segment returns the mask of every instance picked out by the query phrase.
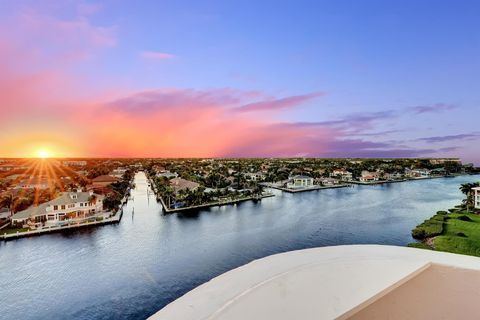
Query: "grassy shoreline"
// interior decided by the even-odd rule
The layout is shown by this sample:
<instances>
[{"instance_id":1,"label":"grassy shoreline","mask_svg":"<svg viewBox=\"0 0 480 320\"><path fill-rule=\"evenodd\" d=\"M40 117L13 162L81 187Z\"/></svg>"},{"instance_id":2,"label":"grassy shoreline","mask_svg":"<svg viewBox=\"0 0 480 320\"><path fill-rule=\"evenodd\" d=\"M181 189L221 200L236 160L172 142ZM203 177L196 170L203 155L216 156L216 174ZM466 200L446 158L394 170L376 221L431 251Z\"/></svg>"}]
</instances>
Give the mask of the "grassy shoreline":
<instances>
[{"instance_id":1,"label":"grassy shoreline","mask_svg":"<svg viewBox=\"0 0 480 320\"><path fill-rule=\"evenodd\" d=\"M441 251L476 256L480 256L480 217L479 212L466 211L465 209L459 206L448 211L439 211L433 216L417 226L412 231L412 236L419 241L407 245L411 247Z\"/></svg>"}]
</instances>

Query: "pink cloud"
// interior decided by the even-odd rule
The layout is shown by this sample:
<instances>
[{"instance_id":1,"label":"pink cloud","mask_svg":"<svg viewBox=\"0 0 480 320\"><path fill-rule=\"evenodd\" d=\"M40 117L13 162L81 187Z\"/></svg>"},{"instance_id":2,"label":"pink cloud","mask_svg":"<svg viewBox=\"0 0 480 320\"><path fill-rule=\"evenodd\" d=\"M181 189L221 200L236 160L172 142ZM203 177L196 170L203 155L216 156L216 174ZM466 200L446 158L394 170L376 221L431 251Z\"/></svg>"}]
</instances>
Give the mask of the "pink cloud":
<instances>
[{"instance_id":1,"label":"pink cloud","mask_svg":"<svg viewBox=\"0 0 480 320\"><path fill-rule=\"evenodd\" d=\"M325 94L318 92L301 95L292 96L278 99L274 99L246 104L237 108L236 111L242 112L263 111L275 111L297 107L302 104L312 100Z\"/></svg>"},{"instance_id":2,"label":"pink cloud","mask_svg":"<svg viewBox=\"0 0 480 320\"><path fill-rule=\"evenodd\" d=\"M150 51L146 51L141 53L142 58L149 60L166 60L175 58L176 56L172 54L161 52Z\"/></svg>"}]
</instances>

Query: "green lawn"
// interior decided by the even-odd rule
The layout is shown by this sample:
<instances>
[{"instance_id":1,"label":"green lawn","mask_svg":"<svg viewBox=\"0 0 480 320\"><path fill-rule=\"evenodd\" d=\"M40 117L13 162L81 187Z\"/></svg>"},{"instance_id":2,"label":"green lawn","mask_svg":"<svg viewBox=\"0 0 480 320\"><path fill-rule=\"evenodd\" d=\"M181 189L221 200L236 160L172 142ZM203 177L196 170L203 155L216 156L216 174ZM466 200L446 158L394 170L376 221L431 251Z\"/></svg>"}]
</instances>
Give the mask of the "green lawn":
<instances>
[{"instance_id":1,"label":"green lawn","mask_svg":"<svg viewBox=\"0 0 480 320\"><path fill-rule=\"evenodd\" d=\"M434 238L433 243L436 250L471 255L480 256L480 216L475 214L465 213L456 213L454 214L449 214L444 222L444 229L442 234Z\"/></svg>"},{"instance_id":2,"label":"green lawn","mask_svg":"<svg viewBox=\"0 0 480 320\"><path fill-rule=\"evenodd\" d=\"M9 234L16 233L17 231L20 232L24 232L30 230L27 228L5 228L0 230L0 235Z\"/></svg>"}]
</instances>

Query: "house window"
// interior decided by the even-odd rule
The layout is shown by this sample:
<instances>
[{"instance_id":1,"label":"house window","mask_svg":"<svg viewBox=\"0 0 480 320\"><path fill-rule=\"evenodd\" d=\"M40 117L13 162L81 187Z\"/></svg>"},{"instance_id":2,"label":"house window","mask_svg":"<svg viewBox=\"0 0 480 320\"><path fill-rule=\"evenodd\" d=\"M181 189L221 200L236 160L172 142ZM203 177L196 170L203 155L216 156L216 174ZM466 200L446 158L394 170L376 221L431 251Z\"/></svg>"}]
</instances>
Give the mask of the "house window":
<instances>
[{"instance_id":1,"label":"house window","mask_svg":"<svg viewBox=\"0 0 480 320\"><path fill-rule=\"evenodd\" d=\"M65 209L65 205L61 205L61 209L64 210Z\"/></svg>"},{"instance_id":2,"label":"house window","mask_svg":"<svg viewBox=\"0 0 480 320\"><path fill-rule=\"evenodd\" d=\"M56 210L58 210L58 205L54 205L53 209Z\"/></svg>"},{"instance_id":3,"label":"house window","mask_svg":"<svg viewBox=\"0 0 480 320\"><path fill-rule=\"evenodd\" d=\"M83 203L80 203L80 206L83 207Z\"/></svg>"}]
</instances>

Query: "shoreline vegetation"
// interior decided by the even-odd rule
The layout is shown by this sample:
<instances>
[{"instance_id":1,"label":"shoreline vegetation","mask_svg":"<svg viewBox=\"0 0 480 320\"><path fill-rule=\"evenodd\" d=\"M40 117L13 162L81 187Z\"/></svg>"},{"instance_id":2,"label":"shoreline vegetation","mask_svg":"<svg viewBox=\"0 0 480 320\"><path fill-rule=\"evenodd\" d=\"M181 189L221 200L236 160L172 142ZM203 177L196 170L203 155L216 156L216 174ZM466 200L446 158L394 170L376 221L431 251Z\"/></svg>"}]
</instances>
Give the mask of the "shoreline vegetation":
<instances>
[{"instance_id":1,"label":"shoreline vegetation","mask_svg":"<svg viewBox=\"0 0 480 320\"><path fill-rule=\"evenodd\" d=\"M458 158L421 159L344 159L298 158L282 159L278 158L224 159L207 158L205 159L151 159L142 163L142 168L146 175L158 201L162 202L165 213L170 213L214 206L233 204L243 201L257 200L274 195L264 192L264 189L277 189L283 192L296 193L318 190L351 187L355 185L377 185L456 176L477 172L472 164L463 165Z\"/></svg>"},{"instance_id":2,"label":"shoreline vegetation","mask_svg":"<svg viewBox=\"0 0 480 320\"><path fill-rule=\"evenodd\" d=\"M407 245L410 247L419 248L467 255L480 256L480 209L475 209L474 206L472 188L479 186L479 183L463 184L460 189L466 196L462 203L446 211L438 211L435 215L416 226L412 231L412 237L418 241Z\"/></svg>"},{"instance_id":3,"label":"shoreline vegetation","mask_svg":"<svg viewBox=\"0 0 480 320\"><path fill-rule=\"evenodd\" d=\"M165 182L159 179L155 180L155 179L147 175L148 182L155 195L157 200L161 202L164 211L167 213L186 212L187 211L206 208L218 206L230 205L252 200L254 201L258 201L264 198L271 197L275 195L268 192L264 192L262 187L255 193L251 193L247 195L243 195L238 193L232 192L229 197L224 196L222 199L218 199L211 201L179 207L174 207L168 206L166 201L163 197L174 197L173 191L166 189ZM158 190L163 188L163 192ZM199 190L202 192L204 190ZM188 192L186 196L188 197Z\"/></svg>"}]
</instances>

